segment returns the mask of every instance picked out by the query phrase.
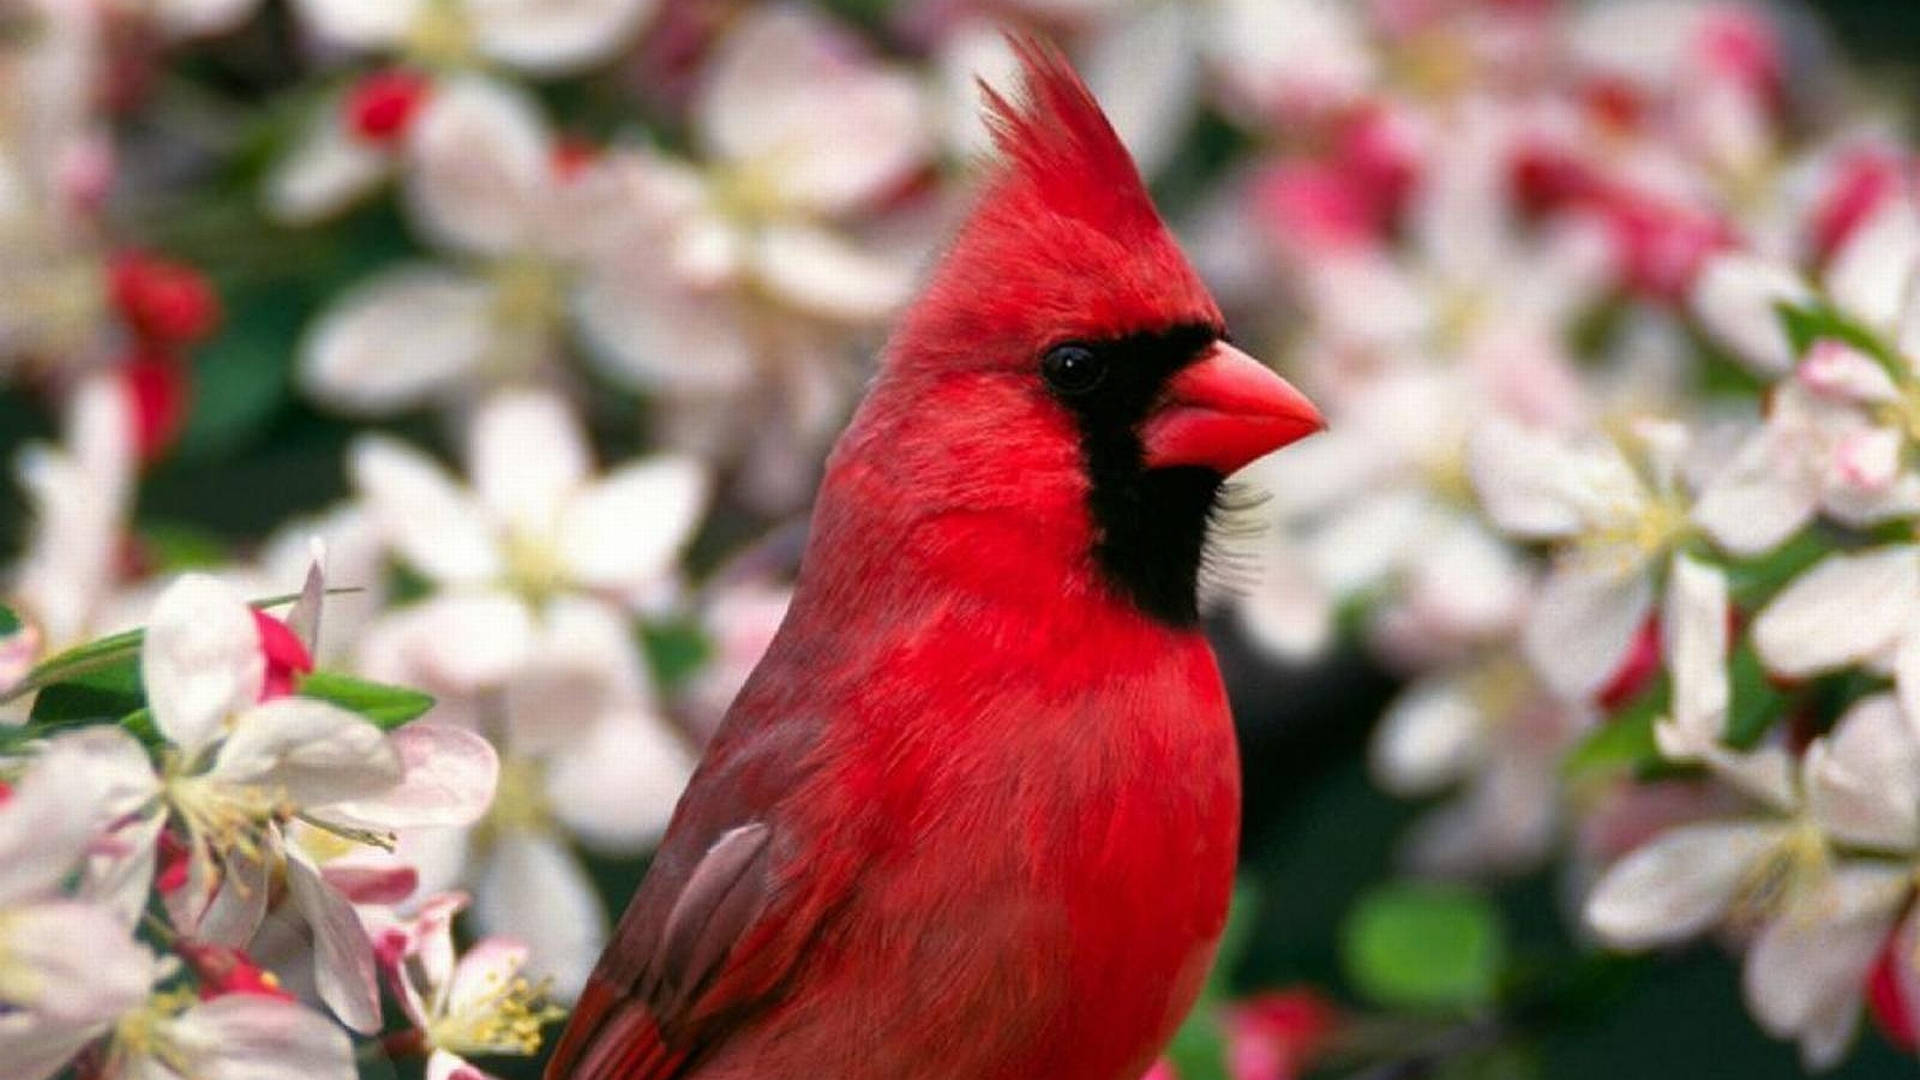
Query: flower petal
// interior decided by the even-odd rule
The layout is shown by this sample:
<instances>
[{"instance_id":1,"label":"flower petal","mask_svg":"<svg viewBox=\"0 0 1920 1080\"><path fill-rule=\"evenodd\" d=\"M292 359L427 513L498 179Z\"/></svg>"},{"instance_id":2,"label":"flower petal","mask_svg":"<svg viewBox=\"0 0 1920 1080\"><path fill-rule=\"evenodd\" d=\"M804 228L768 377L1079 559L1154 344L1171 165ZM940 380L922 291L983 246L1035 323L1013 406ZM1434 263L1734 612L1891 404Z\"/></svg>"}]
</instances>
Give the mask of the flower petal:
<instances>
[{"instance_id":1,"label":"flower petal","mask_svg":"<svg viewBox=\"0 0 1920 1080\"><path fill-rule=\"evenodd\" d=\"M1777 405L1776 414L1766 425L1750 433L1728 461L1708 478L1690 516L1721 548L1735 555L1754 556L1773 549L1813 519L1820 499L1819 477L1810 468L1801 431L1783 430Z\"/></svg>"},{"instance_id":2,"label":"flower petal","mask_svg":"<svg viewBox=\"0 0 1920 1080\"><path fill-rule=\"evenodd\" d=\"M1680 555L1673 560L1662 616L1662 638L1673 683L1671 710L1674 722L1702 745L1717 743L1724 733L1732 691L1727 671L1730 605L1724 572L1690 557Z\"/></svg>"},{"instance_id":3,"label":"flower petal","mask_svg":"<svg viewBox=\"0 0 1920 1080\"><path fill-rule=\"evenodd\" d=\"M1910 546L1889 546L1857 554L1834 554L1798 577L1770 602L1754 622L1753 638L1758 653L1772 671L1790 677L1802 677L1873 659L1891 652L1910 621L1920 589L1920 550Z\"/></svg>"},{"instance_id":4,"label":"flower petal","mask_svg":"<svg viewBox=\"0 0 1920 1080\"><path fill-rule=\"evenodd\" d=\"M345 1025L366 1035L379 1031L381 1024L378 982L372 943L352 905L323 880L316 868L297 850L287 851L286 878L290 897L314 931L315 979L321 998Z\"/></svg>"},{"instance_id":5,"label":"flower petal","mask_svg":"<svg viewBox=\"0 0 1920 1080\"><path fill-rule=\"evenodd\" d=\"M555 816L588 845L608 853L631 854L646 850L658 842L693 771L695 758L686 740L671 730L663 719L638 708L610 713L592 726L586 736L561 749L550 759L546 785Z\"/></svg>"},{"instance_id":6,"label":"flower petal","mask_svg":"<svg viewBox=\"0 0 1920 1080\"><path fill-rule=\"evenodd\" d=\"M690 458L654 457L620 468L570 501L562 512L559 541L561 558L576 581L593 588L638 589L663 580L682 546L689 540L705 508L709 484L703 469Z\"/></svg>"},{"instance_id":7,"label":"flower petal","mask_svg":"<svg viewBox=\"0 0 1920 1080\"><path fill-rule=\"evenodd\" d=\"M350 451L349 469L374 524L412 567L444 584L477 584L493 580L505 570L491 523L477 502L457 485L441 466L407 445L378 435L360 439Z\"/></svg>"},{"instance_id":8,"label":"flower petal","mask_svg":"<svg viewBox=\"0 0 1920 1080\"><path fill-rule=\"evenodd\" d=\"M317 806L384 793L402 779L402 763L382 731L362 716L329 703L290 695L267 702L242 715L216 757L211 773L233 783L262 784L283 790L297 807Z\"/></svg>"},{"instance_id":9,"label":"flower petal","mask_svg":"<svg viewBox=\"0 0 1920 1080\"><path fill-rule=\"evenodd\" d=\"M190 573L165 590L154 605L141 650L141 671L156 726L172 743L192 754L223 734L225 720L254 704L264 684L265 662L253 616L243 599L225 583L204 575Z\"/></svg>"},{"instance_id":10,"label":"flower petal","mask_svg":"<svg viewBox=\"0 0 1920 1080\"><path fill-rule=\"evenodd\" d=\"M355 1080L356 1074L352 1045L346 1034L320 1014L291 1002L257 995L230 994L194 1006L174 1020L166 1033L189 1067L186 1074L211 1080Z\"/></svg>"},{"instance_id":11,"label":"flower petal","mask_svg":"<svg viewBox=\"0 0 1920 1080\"><path fill-rule=\"evenodd\" d=\"M473 913L484 933L508 936L525 943L529 950L528 971L533 977L553 977L556 996L569 1002L581 991L607 940L608 922L597 895L578 860L552 835L525 831L509 831L501 836L476 891Z\"/></svg>"},{"instance_id":12,"label":"flower petal","mask_svg":"<svg viewBox=\"0 0 1920 1080\"><path fill-rule=\"evenodd\" d=\"M534 202L546 191L552 176L552 141L536 102L515 86L477 76L463 76L441 81L408 133L412 165L404 190L414 219L435 242L469 254L502 255L538 241L531 232Z\"/></svg>"},{"instance_id":13,"label":"flower petal","mask_svg":"<svg viewBox=\"0 0 1920 1080\"><path fill-rule=\"evenodd\" d=\"M387 738L401 763L403 774L396 785L369 797L325 807L320 816L328 820L382 830L471 825L480 818L492 801L499 775L498 754L485 738L469 730L421 721L401 727Z\"/></svg>"},{"instance_id":14,"label":"flower petal","mask_svg":"<svg viewBox=\"0 0 1920 1080\"><path fill-rule=\"evenodd\" d=\"M493 59L534 74L549 75L573 72L612 58L628 43L639 26L656 7L656 0L465 0L479 51Z\"/></svg>"},{"instance_id":15,"label":"flower petal","mask_svg":"<svg viewBox=\"0 0 1920 1080\"><path fill-rule=\"evenodd\" d=\"M324 404L355 415L378 415L413 406L459 382L482 367L491 347L493 290L486 282L430 264L416 264L385 271L352 288L319 319L302 344L299 375L305 391Z\"/></svg>"},{"instance_id":16,"label":"flower petal","mask_svg":"<svg viewBox=\"0 0 1920 1080\"><path fill-rule=\"evenodd\" d=\"M1920 220L1908 198L1884 198L1834 256L1826 277L1827 292L1843 311L1878 332L1889 334L1899 328L1906 309L1916 266L1920 264Z\"/></svg>"},{"instance_id":17,"label":"flower petal","mask_svg":"<svg viewBox=\"0 0 1920 1080\"><path fill-rule=\"evenodd\" d=\"M562 399L550 393L524 391L498 394L488 400L474 418L468 441L469 469L476 492L495 517L537 539L550 535L556 527L559 509L564 500L587 479L591 468L590 453L580 421Z\"/></svg>"},{"instance_id":18,"label":"flower petal","mask_svg":"<svg viewBox=\"0 0 1920 1080\"><path fill-rule=\"evenodd\" d=\"M98 905L72 900L55 901L11 907L0 925L0 946L10 967L10 987L24 984L31 989L28 997L0 1003L9 1008L28 1008L69 1023L84 1024L115 1019L144 1001L156 976L155 958L110 911Z\"/></svg>"},{"instance_id":19,"label":"flower petal","mask_svg":"<svg viewBox=\"0 0 1920 1080\"><path fill-rule=\"evenodd\" d=\"M1462 776L1482 752L1486 717L1458 680L1431 678L1415 683L1388 707L1373 738L1370 757L1373 774L1382 787L1394 794L1411 797L1433 793Z\"/></svg>"},{"instance_id":20,"label":"flower petal","mask_svg":"<svg viewBox=\"0 0 1920 1080\"><path fill-rule=\"evenodd\" d=\"M1632 949L1676 942L1707 930L1721 919L1754 863L1783 838L1782 827L1743 822L1688 825L1672 829L1627 855L1609 869L1586 901L1585 922L1611 946Z\"/></svg>"},{"instance_id":21,"label":"flower petal","mask_svg":"<svg viewBox=\"0 0 1920 1080\"><path fill-rule=\"evenodd\" d=\"M1606 684L1627 652L1652 607L1653 583L1645 573L1620 574L1611 567L1594 567L1575 556L1553 569L1543 584L1522 634L1526 657L1550 689L1568 701L1585 701Z\"/></svg>"},{"instance_id":22,"label":"flower petal","mask_svg":"<svg viewBox=\"0 0 1920 1080\"><path fill-rule=\"evenodd\" d=\"M1748 1005L1762 1028L1777 1037L1796 1037L1813 1029L1837 1006L1856 1013L1871 968L1894 925L1909 892L1905 876L1897 867L1862 864L1847 865L1831 876L1815 894L1807 898L1805 910L1791 908L1769 923L1754 942L1746 961L1742 980Z\"/></svg>"},{"instance_id":23,"label":"flower petal","mask_svg":"<svg viewBox=\"0 0 1920 1080\"><path fill-rule=\"evenodd\" d=\"M1793 366L1794 351L1776 307L1782 303L1805 303L1812 295L1806 283L1789 268L1750 253L1732 252L1712 257L1701 271L1690 298L1693 311L1705 330L1751 369L1769 377L1784 374Z\"/></svg>"},{"instance_id":24,"label":"flower petal","mask_svg":"<svg viewBox=\"0 0 1920 1080\"><path fill-rule=\"evenodd\" d=\"M305 26L318 36L336 45L356 49L382 48L399 44L411 28L416 25L423 11L432 0L293 0L293 5Z\"/></svg>"},{"instance_id":25,"label":"flower petal","mask_svg":"<svg viewBox=\"0 0 1920 1080\"><path fill-rule=\"evenodd\" d=\"M1814 742L1807 750L1804 764L1806 798L1813 817L1832 837L1849 845L1903 855L1920 852L1920 750L1894 696L1883 694L1860 700L1842 716L1832 733Z\"/></svg>"},{"instance_id":26,"label":"flower petal","mask_svg":"<svg viewBox=\"0 0 1920 1080\"><path fill-rule=\"evenodd\" d=\"M878 323L907 302L913 290L915 265L902 259L889 259L855 246L844 238L825 229L800 225L769 226L756 234L754 253L761 284L800 310L856 325Z\"/></svg>"},{"instance_id":27,"label":"flower petal","mask_svg":"<svg viewBox=\"0 0 1920 1080\"><path fill-rule=\"evenodd\" d=\"M311 225L337 214L384 182L392 171L392 159L383 149L353 135L339 120L337 104L299 135L291 153L273 167L266 180L264 196L266 210L275 220L293 225Z\"/></svg>"}]
</instances>

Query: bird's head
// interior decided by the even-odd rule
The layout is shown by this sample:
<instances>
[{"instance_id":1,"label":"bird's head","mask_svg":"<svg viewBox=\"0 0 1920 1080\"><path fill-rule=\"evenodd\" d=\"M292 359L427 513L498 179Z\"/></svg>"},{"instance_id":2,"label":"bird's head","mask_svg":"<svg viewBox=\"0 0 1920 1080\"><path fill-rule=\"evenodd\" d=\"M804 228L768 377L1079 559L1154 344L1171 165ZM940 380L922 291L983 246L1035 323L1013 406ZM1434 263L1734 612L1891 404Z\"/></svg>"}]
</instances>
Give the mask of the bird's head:
<instances>
[{"instance_id":1,"label":"bird's head","mask_svg":"<svg viewBox=\"0 0 1920 1080\"><path fill-rule=\"evenodd\" d=\"M1014 41L1023 74L1022 92L1013 99L987 88L987 117L1000 159L983 192L892 337L875 391L835 465L860 470L885 457L888 476L915 489L918 506L952 523L975 517L1017 522L1029 551L1049 549L1095 567L1100 580L1155 618L1188 625L1196 619L1196 583L1208 523L1225 477L1254 459L1321 428L1321 417L1303 395L1229 342L1221 312L1157 214L1134 164L1089 91L1056 50L1030 38Z\"/></svg>"}]
</instances>

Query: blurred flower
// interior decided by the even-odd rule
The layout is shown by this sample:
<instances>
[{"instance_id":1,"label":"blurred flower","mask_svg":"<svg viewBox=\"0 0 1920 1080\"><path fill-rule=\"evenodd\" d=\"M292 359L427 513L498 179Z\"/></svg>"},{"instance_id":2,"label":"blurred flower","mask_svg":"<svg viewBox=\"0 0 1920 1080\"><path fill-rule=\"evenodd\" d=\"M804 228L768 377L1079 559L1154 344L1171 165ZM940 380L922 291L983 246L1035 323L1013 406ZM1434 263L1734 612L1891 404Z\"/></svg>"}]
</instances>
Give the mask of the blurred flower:
<instances>
[{"instance_id":1,"label":"blurred flower","mask_svg":"<svg viewBox=\"0 0 1920 1080\"><path fill-rule=\"evenodd\" d=\"M654 0L295 0L294 8L314 34L327 43L352 50L403 54L425 65L441 67L494 63L545 76L574 72L610 59L625 45L654 7Z\"/></svg>"},{"instance_id":2,"label":"blurred flower","mask_svg":"<svg viewBox=\"0 0 1920 1080\"><path fill-rule=\"evenodd\" d=\"M111 907L84 896L69 896L64 887L97 837L101 824L87 796L97 788L83 756L55 749L37 756L11 787L0 787L0 910L0 1052L16 1075L28 1080L49 1076L84 1046L105 1033L118 1018L143 1002L156 974L155 960Z\"/></svg>"}]
</instances>

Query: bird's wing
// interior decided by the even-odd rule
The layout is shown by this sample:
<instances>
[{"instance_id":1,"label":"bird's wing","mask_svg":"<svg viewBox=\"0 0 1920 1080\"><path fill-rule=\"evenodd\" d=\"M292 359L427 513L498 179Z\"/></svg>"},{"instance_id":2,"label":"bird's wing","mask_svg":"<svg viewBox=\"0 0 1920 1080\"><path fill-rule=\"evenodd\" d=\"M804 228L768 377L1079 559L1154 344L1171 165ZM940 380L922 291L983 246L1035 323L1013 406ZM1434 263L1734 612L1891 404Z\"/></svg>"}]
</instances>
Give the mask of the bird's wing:
<instances>
[{"instance_id":1,"label":"bird's wing","mask_svg":"<svg viewBox=\"0 0 1920 1080\"><path fill-rule=\"evenodd\" d=\"M692 785L660 850L580 999L545 1074L548 1080L669 1080L683 1076L699 1056L776 995L828 912L851 883L850 861L808 859L803 873L784 872L795 864L785 855L800 848L799 827L781 817L780 802L800 777L809 727L792 725L737 742L751 748L734 754L724 729Z\"/></svg>"}]
</instances>

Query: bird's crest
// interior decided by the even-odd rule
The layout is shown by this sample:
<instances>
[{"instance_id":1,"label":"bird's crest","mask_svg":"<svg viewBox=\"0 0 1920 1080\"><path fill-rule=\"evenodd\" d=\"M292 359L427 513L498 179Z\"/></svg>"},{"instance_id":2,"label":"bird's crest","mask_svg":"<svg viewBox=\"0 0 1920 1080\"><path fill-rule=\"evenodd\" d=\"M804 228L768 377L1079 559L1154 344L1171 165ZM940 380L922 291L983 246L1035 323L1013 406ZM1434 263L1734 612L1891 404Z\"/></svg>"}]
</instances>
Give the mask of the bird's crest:
<instances>
[{"instance_id":1,"label":"bird's crest","mask_svg":"<svg viewBox=\"0 0 1920 1080\"><path fill-rule=\"evenodd\" d=\"M1110 235L1125 236L1142 229L1158 230L1160 221L1133 161L1090 90L1056 47L1037 37L1013 35L1009 39L1022 71L1022 92L1016 101L982 81L986 122L1005 165L1000 187L1007 196L1033 198L1044 211L1085 222Z\"/></svg>"}]
</instances>

